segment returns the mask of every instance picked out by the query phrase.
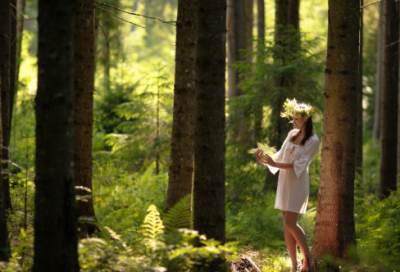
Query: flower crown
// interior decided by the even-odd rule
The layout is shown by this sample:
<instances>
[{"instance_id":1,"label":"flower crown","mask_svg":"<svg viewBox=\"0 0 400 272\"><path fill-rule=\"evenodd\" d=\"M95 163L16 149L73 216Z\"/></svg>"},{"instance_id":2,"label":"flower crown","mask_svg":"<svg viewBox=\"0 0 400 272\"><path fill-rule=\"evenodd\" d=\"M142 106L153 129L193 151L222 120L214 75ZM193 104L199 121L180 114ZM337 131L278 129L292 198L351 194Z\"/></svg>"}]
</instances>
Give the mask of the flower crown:
<instances>
[{"instance_id":1,"label":"flower crown","mask_svg":"<svg viewBox=\"0 0 400 272\"><path fill-rule=\"evenodd\" d=\"M285 117L289 119L291 116L295 118L304 118L306 119L312 116L318 109L315 107L313 107L309 104L301 103L297 103L296 99L291 100L287 99L286 100L283 106L285 111L280 114L281 117Z\"/></svg>"}]
</instances>

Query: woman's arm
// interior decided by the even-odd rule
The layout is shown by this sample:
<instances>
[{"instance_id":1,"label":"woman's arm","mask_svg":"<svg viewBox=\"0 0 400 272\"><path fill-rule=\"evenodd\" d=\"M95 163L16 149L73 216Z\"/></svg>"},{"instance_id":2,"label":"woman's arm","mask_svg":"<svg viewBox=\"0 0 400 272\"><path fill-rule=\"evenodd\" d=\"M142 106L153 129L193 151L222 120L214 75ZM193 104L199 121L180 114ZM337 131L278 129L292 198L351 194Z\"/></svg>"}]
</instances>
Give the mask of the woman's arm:
<instances>
[{"instance_id":1,"label":"woman's arm","mask_svg":"<svg viewBox=\"0 0 400 272\"><path fill-rule=\"evenodd\" d=\"M273 167L286 170L294 170L294 164L292 163L287 163L277 162L273 160L270 156L266 155L262 157L262 162L263 162Z\"/></svg>"}]
</instances>

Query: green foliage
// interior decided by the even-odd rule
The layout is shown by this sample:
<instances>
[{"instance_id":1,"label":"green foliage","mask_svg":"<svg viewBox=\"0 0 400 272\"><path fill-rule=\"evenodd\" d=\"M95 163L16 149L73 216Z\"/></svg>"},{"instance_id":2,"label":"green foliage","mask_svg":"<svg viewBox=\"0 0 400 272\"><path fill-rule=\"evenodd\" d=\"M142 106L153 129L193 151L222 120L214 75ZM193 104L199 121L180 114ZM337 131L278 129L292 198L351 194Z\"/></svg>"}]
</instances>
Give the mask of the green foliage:
<instances>
[{"instance_id":1,"label":"green foliage","mask_svg":"<svg viewBox=\"0 0 400 272\"><path fill-rule=\"evenodd\" d=\"M144 222L142 226L143 232L144 237L143 242L148 249L155 251L165 246L165 244L160 236L164 233L164 226L159 213L154 205L150 205L147 211L148 213L145 218Z\"/></svg>"},{"instance_id":2,"label":"green foliage","mask_svg":"<svg viewBox=\"0 0 400 272\"><path fill-rule=\"evenodd\" d=\"M277 152L276 147L271 147L266 144L261 143L257 143L257 148L250 149L248 152L250 154L254 154L259 150L261 151L261 155L267 155L271 156L275 154Z\"/></svg>"},{"instance_id":3,"label":"green foliage","mask_svg":"<svg viewBox=\"0 0 400 272\"><path fill-rule=\"evenodd\" d=\"M191 212L190 208L191 200L191 194L188 194L177 202L174 206L170 208L165 216L164 221L167 233L171 233L173 234L177 232L179 228L188 228L190 224L191 220Z\"/></svg>"},{"instance_id":4,"label":"green foliage","mask_svg":"<svg viewBox=\"0 0 400 272\"><path fill-rule=\"evenodd\" d=\"M379 201L375 196L372 200L367 198L364 205L368 205L368 211L362 219L363 223L356 225L356 230L358 234L358 242L361 249L369 252L371 256L376 256L370 260L370 262L375 262L377 257L379 259L379 263L386 265L393 265L398 263L398 254L400 250L400 213L398 212L400 208L400 197L399 192L394 192L386 199Z\"/></svg>"}]
</instances>

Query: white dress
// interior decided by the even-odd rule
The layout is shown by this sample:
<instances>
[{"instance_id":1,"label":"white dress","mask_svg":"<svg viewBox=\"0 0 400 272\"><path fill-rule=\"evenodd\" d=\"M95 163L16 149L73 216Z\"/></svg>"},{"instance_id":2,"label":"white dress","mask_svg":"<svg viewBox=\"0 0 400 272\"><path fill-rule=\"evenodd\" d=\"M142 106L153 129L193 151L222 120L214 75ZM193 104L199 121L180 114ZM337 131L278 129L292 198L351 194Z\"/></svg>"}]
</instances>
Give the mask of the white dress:
<instances>
[{"instance_id":1,"label":"white dress","mask_svg":"<svg viewBox=\"0 0 400 272\"><path fill-rule=\"evenodd\" d=\"M275 204L275 208L285 211L289 211L303 214L306 212L309 195L309 180L308 167L312 160L319 150L319 144L320 142L318 136L315 134L308 139L304 145L298 145L294 144L289 140L299 131L296 129L290 131L280 150L272 156L276 162L290 163L294 163L294 170L286 170L273 167L268 165L269 170L274 174L280 169Z\"/></svg>"}]
</instances>

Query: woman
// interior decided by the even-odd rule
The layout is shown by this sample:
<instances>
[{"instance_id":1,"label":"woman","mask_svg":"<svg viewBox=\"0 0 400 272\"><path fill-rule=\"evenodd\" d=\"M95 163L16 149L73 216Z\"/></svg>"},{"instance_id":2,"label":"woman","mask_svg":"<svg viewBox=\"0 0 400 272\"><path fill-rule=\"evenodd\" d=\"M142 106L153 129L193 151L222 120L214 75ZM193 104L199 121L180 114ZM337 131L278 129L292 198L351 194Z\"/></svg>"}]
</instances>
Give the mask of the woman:
<instances>
[{"instance_id":1,"label":"woman","mask_svg":"<svg viewBox=\"0 0 400 272\"><path fill-rule=\"evenodd\" d=\"M285 240L292 263L292 272L300 269L297 260L297 245L299 245L303 255L303 262L302 271L310 271L313 260L313 256L308 247L304 231L297 223L299 214L304 214L307 208L309 193L309 182L308 167L312 160L319 150L319 139L313 130L312 117L316 109L303 103L298 104L295 98L291 101L287 99L284 105L285 112L280 114L283 117L292 117L292 122L296 128L290 131L280 150L272 156L262 155L261 151L256 151L256 157L257 161L265 164L274 175L280 169L275 205L275 209L280 209L283 217L284 225Z\"/></svg>"}]
</instances>

